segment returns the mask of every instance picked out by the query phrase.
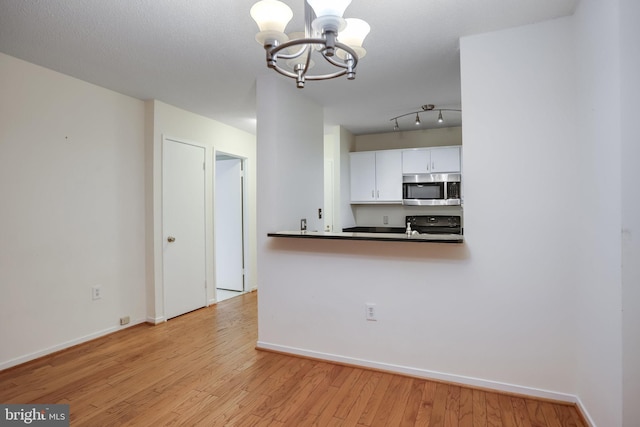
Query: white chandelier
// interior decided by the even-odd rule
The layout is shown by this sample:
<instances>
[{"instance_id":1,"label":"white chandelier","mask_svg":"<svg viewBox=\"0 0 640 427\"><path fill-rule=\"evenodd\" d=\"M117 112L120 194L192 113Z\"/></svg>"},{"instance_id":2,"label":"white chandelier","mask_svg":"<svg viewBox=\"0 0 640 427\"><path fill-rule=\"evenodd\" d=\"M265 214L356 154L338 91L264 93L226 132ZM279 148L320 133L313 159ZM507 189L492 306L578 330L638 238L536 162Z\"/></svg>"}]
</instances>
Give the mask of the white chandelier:
<instances>
[{"instance_id":1,"label":"white chandelier","mask_svg":"<svg viewBox=\"0 0 640 427\"><path fill-rule=\"evenodd\" d=\"M283 32L294 14L288 5L278 0L261 0L252 6L250 13L260 29L255 38L265 48L267 66L285 76L296 79L297 88L304 88L305 80L326 80L346 75L348 80L353 80L358 62L367 52L362 46L364 39L370 31L370 26L361 19L343 19L343 13L352 0L305 0L305 32L287 35ZM314 64L311 58L313 51L319 52L323 58L337 70L329 73L313 75L308 72Z\"/></svg>"}]
</instances>

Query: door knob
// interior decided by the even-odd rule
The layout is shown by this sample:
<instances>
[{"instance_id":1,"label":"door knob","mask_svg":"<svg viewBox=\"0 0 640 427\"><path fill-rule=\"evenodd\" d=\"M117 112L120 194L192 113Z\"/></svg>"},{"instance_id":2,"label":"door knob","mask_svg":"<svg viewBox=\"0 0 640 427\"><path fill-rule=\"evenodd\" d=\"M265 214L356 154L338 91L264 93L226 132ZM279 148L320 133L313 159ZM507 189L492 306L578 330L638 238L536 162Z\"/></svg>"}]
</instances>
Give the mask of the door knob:
<instances>
[{"instance_id":1,"label":"door knob","mask_svg":"<svg viewBox=\"0 0 640 427\"><path fill-rule=\"evenodd\" d=\"M170 235L167 239L167 240L169 243L174 242L175 242L175 237L171 236Z\"/></svg>"}]
</instances>

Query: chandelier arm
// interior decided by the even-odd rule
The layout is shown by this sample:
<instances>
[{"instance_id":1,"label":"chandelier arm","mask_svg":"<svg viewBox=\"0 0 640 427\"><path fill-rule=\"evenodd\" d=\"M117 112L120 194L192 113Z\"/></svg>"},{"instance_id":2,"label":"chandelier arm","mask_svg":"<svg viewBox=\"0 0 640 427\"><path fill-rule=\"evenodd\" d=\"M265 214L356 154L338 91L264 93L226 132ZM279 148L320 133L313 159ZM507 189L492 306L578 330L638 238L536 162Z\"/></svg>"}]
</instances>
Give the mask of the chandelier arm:
<instances>
[{"instance_id":1,"label":"chandelier arm","mask_svg":"<svg viewBox=\"0 0 640 427\"><path fill-rule=\"evenodd\" d=\"M332 73L322 75L318 75L306 76L307 81L308 80L326 80L336 78L345 75L348 71L345 69Z\"/></svg>"},{"instance_id":2,"label":"chandelier arm","mask_svg":"<svg viewBox=\"0 0 640 427\"><path fill-rule=\"evenodd\" d=\"M276 65L277 66L272 67L275 71L284 76L295 79L299 76L295 73L291 72Z\"/></svg>"},{"instance_id":3,"label":"chandelier arm","mask_svg":"<svg viewBox=\"0 0 640 427\"><path fill-rule=\"evenodd\" d=\"M320 38L303 38L299 39L295 39L278 45L270 50L272 56L276 56L280 58L287 59L294 59L298 57L304 53L304 49L301 49L301 51L294 54L288 54L284 53L280 54L280 51L289 47L300 45L313 45L317 44L324 45L324 39Z\"/></svg>"},{"instance_id":4,"label":"chandelier arm","mask_svg":"<svg viewBox=\"0 0 640 427\"><path fill-rule=\"evenodd\" d=\"M274 69L280 74L294 79L298 78L298 74L289 71L277 65L277 59L294 59L300 57L307 49L311 50L311 45L319 44L325 46L325 40L321 38L303 38L289 41L278 45L270 50L270 54L276 62ZM321 75L306 75L309 68L308 64L310 60L310 55L307 56L307 65L302 73L306 80L324 80L336 78L347 74L349 65L326 56L322 53L322 57L335 66L342 69L333 73L329 73ZM356 68L357 62L357 55L355 51L347 45L337 42L336 47L342 49L350 55L353 62L352 69ZM280 53L281 50L298 45L305 45L305 47L293 54Z\"/></svg>"},{"instance_id":5,"label":"chandelier arm","mask_svg":"<svg viewBox=\"0 0 640 427\"><path fill-rule=\"evenodd\" d=\"M288 59L294 59L300 57L309 47L309 45L303 45L305 46L301 46L299 50L294 53L289 54L283 53L277 53L277 58Z\"/></svg>"},{"instance_id":6,"label":"chandelier arm","mask_svg":"<svg viewBox=\"0 0 640 427\"><path fill-rule=\"evenodd\" d=\"M349 46L339 42L336 42L335 46L346 52L350 55L353 60L352 68L355 69L357 66L358 60L358 56L354 50ZM330 57L326 56L322 51L322 56L330 63L335 66L344 68L348 68L348 64L345 62L338 61L334 59L337 56Z\"/></svg>"},{"instance_id":7,"label":"chandelier arm","mask_svg":"<svg viewBox=\"0 0 640 427\"><path fill-rule=\"evenodd\" d=\"M342 75L346 74L347 70L341 70L334 73L327 74L321 75L317 75L305 76L305 80L326 80L331 79L342 76ZM273 69L280 74L288 77L296 79L298 76L298 74L289 71L278 66L273 67Z\"/></svg>"}]
</instances>

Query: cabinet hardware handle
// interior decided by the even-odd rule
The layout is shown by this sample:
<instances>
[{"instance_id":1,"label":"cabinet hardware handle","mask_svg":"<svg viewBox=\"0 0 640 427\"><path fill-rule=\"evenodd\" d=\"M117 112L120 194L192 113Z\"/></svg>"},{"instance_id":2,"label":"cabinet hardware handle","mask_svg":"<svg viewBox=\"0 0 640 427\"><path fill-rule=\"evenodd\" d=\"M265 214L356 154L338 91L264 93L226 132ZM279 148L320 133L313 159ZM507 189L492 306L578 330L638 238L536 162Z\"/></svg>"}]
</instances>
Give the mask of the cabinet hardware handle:
<instances>
[{"instance_id":1,"label":"cabinet hardware handle","mask_svg":"<svg viewBox=\"0 0 640 427\"><path fill-rule=\"evenodd\" d=\"M168 242L170 243L175 242L175 237L171 236L170 235L167 239Z\"/></svg>"}]
</instances>

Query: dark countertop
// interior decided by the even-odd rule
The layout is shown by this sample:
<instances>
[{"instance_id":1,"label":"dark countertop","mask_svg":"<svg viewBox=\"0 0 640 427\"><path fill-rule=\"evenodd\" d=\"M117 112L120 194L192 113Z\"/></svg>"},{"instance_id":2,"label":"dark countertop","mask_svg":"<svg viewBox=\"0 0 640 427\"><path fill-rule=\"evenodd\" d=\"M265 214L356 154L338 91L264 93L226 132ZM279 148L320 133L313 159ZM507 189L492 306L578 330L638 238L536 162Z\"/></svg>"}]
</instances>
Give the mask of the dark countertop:
<instances>
[{"instance_id":1,"label":"dark countertop","mask_svg":"<svg viewBox=\"0 0 640 427\"><path fill-rule=\"evenodd\" d=\"M268 237L277 237L315 239L355 240L407 242L420 243L432 242L441 243L464 243L463 235L457 234L415 234L408 237L405 233L361 232L329 232L307 231L279 231L277 232L268 233Z\"/></svg>"},{"instance_id":2,"label":"dark countertop","mask_svg":"<svg viewBox=\"0 0 640 427\"><path fill-rule=\"evenodd\" d=\"M353 227L343 228L342 230L343 232L374 233L397 233L401 234L405 233L406 228L402 227L375 226L355 226Z\"/></svg>"}]
</instances>

